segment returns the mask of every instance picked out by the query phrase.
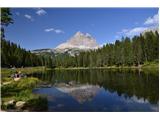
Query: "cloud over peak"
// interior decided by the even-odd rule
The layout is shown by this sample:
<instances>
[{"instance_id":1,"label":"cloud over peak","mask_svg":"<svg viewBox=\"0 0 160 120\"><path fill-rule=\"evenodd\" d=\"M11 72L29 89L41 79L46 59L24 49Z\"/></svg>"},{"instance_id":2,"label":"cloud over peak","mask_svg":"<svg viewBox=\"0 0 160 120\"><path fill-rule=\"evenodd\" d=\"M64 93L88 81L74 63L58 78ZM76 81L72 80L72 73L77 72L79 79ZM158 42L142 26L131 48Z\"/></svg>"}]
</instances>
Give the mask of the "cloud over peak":
<instances>
[{"instance_id":1,"label":"cloud over peak","mask_svg":"<svg viewBox=\"0 0 160 120\"><path fill-rule=\"evenodd\" d=\"M43 31L47 32L51 32L52 31L56 33L57 34L64 33L64 31L59 29L49 28L48 28Z\"/></svg>"}]
</instances>

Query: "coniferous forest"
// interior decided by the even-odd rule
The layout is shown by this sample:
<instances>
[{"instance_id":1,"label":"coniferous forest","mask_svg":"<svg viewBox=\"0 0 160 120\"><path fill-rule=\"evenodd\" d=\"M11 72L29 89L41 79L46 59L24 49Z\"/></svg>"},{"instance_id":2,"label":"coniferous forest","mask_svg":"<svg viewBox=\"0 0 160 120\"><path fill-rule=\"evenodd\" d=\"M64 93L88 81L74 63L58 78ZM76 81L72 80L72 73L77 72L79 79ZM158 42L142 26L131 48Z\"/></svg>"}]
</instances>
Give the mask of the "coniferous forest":
<instances>
[{"instance_id":1,"label":"coniferous forest","mask_svg":"<svg viewBox=\"0 0 160 120\"><path fill-rule=\"evenodd\" d=\"M114 44L109 43L98 49L89 51L81 52L75 56L71 56L67 54L65 55L36 55L22 48L18 45L9 41L5 40L5 27L13 23L12 17L10 11L11 10L4 8L6 9L2 9L2 20L1 25L2 23L1 32L1 63L2 67L11 67L15 66L16 67L37 66L58 67L103 67L116 65L117 66L138 66L142 64L145 62L158 61L159 56L159 35L158 31L149 31L139 35L140 36L135 36L131 38L127 37L123 38L120 40L116 40Z\"/></svg>"}]
</instances>

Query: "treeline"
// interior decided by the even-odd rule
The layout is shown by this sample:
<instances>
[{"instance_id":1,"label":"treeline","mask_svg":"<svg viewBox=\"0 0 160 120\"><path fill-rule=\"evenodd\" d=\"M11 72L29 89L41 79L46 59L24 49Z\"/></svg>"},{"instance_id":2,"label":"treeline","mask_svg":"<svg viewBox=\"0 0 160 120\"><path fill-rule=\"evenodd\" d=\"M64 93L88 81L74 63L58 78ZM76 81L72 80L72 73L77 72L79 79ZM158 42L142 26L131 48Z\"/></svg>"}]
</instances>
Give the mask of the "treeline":
<instances>
[{"instance_id":1,"label":"treeline","mask_svg":"<svg viewBox=\"0 0 160 120\"><path fill-rule=\"evenodd\" d=\"M55 65L58 67L95 67L114 66L112 65L121 66L138 66L142 64L144 64L144 62L158 61L159 57L159 33L156 31L150 31L146 32L142 35L141 33L139 36L135 36L132 38L127 37L123 38L120 40L116 40L114 44L107 44L100 48L99 49L86 52L82 52L74 57L68 56L70 55L63 57L58 57L58 55L55 59Z\"/></svg>"},{"instance_id":2,"label":"treeline","mask_svg":"<svg viewBox=\"0 0 160 120\"><path fill-rule=\"evenodd\" d=\"M23 67L38 66L42 66L53 67L52 64L52 60L51 56L42 56L36 55L30 52L31 51L26 51L26 50L22 48L18 45L12 42L4 40L3 38L1 41L1 66L4 67Z\"/></svg>"}]
</instances>

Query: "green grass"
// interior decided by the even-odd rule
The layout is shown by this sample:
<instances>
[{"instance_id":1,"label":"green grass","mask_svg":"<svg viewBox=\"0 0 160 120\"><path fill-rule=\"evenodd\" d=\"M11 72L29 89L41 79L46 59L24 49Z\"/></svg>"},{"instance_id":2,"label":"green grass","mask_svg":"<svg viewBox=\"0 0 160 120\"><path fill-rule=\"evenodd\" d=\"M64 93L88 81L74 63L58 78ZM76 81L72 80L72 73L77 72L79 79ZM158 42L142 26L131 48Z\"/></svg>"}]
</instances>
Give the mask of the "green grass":
<instances>
[{"instance_id":1,"label":"green grass","mask_svg":"<svg viewBox=\"0 0 160 120\"><path fill-rule=\"evenodd\" d=\"M1 79L1 83L8 82L12 82L14 80L10 77L2 77Z\"/></svg>"},{"instance_id":2,"label":"green grass","mask_svg":"<svg viewBox=\"0 0 160 120\"><path fill-rule=\"evenodd\" d=\"M18 81L14 81L11 79L6 80L9 81L13 81L10 84L4 85L1 86L1 90L2 106L2 110L6 110L6 111L11 108L16 108L12 106L6 106L4 103L11 100L20 101L25 101L28 106L26 107L29 111L31 110L33 111L38 109L43 110L43 109L46 110L47 106L46 102L47 100L48 99L42 96L36 95L32 93L32 89L36 87L39 82L41 82L38 78L30 77L26 78L23 78ZM33 101L38 104L33 104L32 106L27 104L29 103L32 104L29 102L33 100ZM2 78L5 79L7 78ZM44 103L42 102L45 101ZM39 105L38 103L40 103ZM41 98L42 97L44 98ZM30 107L32 108L29 108ZM37 107L39 108L36 108ZM16 109L15 110L16 112Z\"/></svg>"},{"instance_id":3,"label":"green grass","mask_svg":"<svg viewBox=\"0 0 160 120\"><path fill-rule=\"evenodd\" d=\"M10 75L16 72L16 71L20 71L25 74L29 74L35 72L41 71L45 70L45 67L27 67L23 68L18 68L14 69L4 68L1 69L2 78L4 75L5 77Z\"/></svg>"},{"instance_id":4,"label":"green grass","mask_svg":"<svg viewBox=\"0 0 160 120\"><path fill-rule=\"evenodd\" d=\"M158 69L159 67L159 63L156 61L152 62L146 62L143 64L139 66L118 66L114 65L110 66L98 67L67 67L69 68L59 67L55 68L55 70L76 70L80 69L78 70L92 69L148 69L146 68L151 69Z\"/></svg>"},{"instance_id":5,"label":"green grass","mask_svg":"<svg viewBox=\"0 0 160 120\"><path fill-rule=\"evenodd\" d=\"M155 61L151 62L145 62L143 66L141 67L143 68L147 68L151 69L155 68L158 69L159 67L159 62L158 61Z\"/></svg>"}]
</instances>

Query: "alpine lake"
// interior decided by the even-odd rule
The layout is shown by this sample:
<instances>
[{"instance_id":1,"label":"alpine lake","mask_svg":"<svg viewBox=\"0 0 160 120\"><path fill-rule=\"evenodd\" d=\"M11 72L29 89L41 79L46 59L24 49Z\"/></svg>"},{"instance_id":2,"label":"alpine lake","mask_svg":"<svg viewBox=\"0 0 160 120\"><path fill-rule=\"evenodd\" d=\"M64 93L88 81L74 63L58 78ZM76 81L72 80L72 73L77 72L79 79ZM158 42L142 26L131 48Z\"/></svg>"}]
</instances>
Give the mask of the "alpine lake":
<instances>
[{"instance_id":1,"label":"alpine lake","mask_svg":"<svg viewBox=\"0 0 160 120\"><path fill-rule=\"evenodd\" d=\"M45 71L31 73L30 76L36 77L44 81L44 84L41 85L33 90L33 93L39 95L46 96L48 101L48 111L60 112L70 112L68 111L76 112L80 111L81 112L85 111L92 112L102 112L100 111L107 112L134 112L143 111L141 112L150 111L159 111L159 75L158 71L144 70L136 70L138 69L133 70L123 69L124 70L118 69L85 69L81 70L43 70Z\"/></svg>"}]
</instances>

